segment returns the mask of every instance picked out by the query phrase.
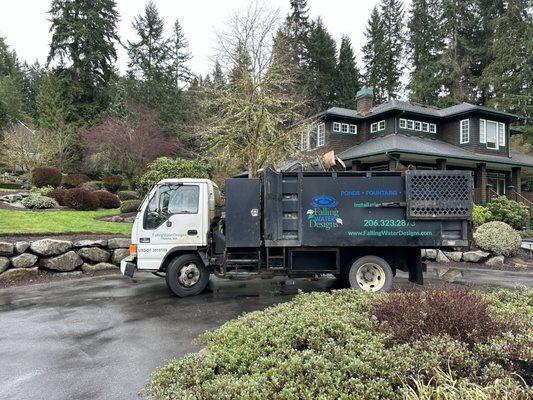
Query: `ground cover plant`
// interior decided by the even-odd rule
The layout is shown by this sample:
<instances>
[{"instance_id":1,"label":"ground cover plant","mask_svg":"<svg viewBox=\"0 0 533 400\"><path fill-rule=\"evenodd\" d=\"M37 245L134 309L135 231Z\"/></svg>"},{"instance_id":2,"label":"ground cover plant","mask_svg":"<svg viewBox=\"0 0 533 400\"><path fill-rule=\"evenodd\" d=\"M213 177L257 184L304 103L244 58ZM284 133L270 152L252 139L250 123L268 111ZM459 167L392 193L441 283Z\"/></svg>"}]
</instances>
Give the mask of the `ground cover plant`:
<instances>
[{"instance_id":1,"label":"ground cover plant","mask_svg":"<svg viewBox=\"0 0 533 400\"><path fill-rule=\"evenodd\" d=\"M93 233L130 235L132 224L128 223L105 222L98 219L108 216L119 215L120 213L118 209L109 210L87 211L44 211L40 212L32 211L28 211L8 210L0 209L0 235L46 234L81 233Z\"/></svg>"},{"instance_id":2,"label":"ground cover plant","mask_svg":"<svg viewBox=\"0 0 533 400\"><path fill-rule=\"evenodd\" d=\"M173 360L154 373L146 392L158 400L179 399L480 399L524 399L533 397L531 369L533 354L533 290L522 288L515 292L501 291L485 294L468 288L449 290L440 288L422 292L403 292L387 294L372 294L351 290L318 293L300 294L291 301L256 312L252 312L227 323L215 331L205 333L196 340L198 344L206 347L206 351ZM401 312L405 319L418 326L410 335L402 319L393 317ZM418 301L421 307L409 306L414 301ZM450 306L433 307L448 301ZM464 307L466 312L460 311L456 307Z\"/></svg>"}]
</instances>

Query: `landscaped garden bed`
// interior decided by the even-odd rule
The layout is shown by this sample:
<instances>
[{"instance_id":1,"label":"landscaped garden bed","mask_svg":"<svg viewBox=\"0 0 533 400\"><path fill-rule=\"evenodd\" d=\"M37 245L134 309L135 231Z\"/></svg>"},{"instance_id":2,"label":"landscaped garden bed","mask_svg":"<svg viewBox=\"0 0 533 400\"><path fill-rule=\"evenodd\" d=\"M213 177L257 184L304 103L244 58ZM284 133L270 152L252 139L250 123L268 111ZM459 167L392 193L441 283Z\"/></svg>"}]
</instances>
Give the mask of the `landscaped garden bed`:
<instances>
[{"instance_id":1,"label":"landscaped garden bed","mask_svg":"<svg viewBox=\"0 0 533 400\"><path fill-rule=\"evenodd\" d=\"M199 337L196 343L205 348L198 353L172 360L155 372L147 389L147 394L159 400L184 399L501 399L532 399L533 323L533 290L523 288L513 292L503 290L486 294L469 289L430 289L426 291L396 292L378 295L349 290L320 293L300 294L292 301L245 315Z\"/></svg>"}]
</instances>

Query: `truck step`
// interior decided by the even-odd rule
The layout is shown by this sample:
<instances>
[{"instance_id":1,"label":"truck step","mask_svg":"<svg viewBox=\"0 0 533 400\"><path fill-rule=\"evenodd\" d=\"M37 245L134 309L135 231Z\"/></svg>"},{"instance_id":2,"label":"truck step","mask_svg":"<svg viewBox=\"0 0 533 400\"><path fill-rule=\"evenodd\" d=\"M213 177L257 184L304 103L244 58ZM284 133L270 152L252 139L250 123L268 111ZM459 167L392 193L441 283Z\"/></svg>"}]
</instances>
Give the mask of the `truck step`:
<instances>
[{"instance_id":1,"label":"truck step","mask_svg":"<svg viewBox=\"0 0 533 400\"><path fill-rule=\"evenodd\" d=\"M259 259L227 259L226 262L228 264L257 264L259 261Z\"/></svg>"}]
</instances>

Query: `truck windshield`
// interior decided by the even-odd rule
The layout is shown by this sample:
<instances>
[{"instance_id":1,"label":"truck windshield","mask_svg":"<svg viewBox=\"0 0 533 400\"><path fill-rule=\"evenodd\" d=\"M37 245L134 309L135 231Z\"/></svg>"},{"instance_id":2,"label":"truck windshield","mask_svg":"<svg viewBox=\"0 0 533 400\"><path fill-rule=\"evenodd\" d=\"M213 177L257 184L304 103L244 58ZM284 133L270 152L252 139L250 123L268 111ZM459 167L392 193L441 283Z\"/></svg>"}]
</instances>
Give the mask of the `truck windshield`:
<instances>
[{"instance_id":1,"label":"truck windshield","mask_svg":"<svg viewBox=\"0 0 533 400\"><path fill-rule=\"evenodd\" d=\"M159 187L159 204L157 204L157 196L155 193L150 200L146 209L143 225L145 229L155 229L174 214L194 214L198 213L199 194L199 187L196 185L163 185Z\"/></svg>"}]
</instances>

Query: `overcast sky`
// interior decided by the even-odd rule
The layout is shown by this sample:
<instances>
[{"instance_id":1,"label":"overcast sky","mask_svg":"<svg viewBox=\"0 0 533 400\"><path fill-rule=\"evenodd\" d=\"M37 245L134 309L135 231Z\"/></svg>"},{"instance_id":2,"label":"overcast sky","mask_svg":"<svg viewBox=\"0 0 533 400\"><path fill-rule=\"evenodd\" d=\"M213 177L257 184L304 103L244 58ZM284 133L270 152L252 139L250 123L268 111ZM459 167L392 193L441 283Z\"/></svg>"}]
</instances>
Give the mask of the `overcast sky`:
<instances>
[{"instance_id":1,"label":"overcast sky","mask_svg":"<svg viewBox=\"0 0 533 400\"><path fill-rule=\"evenodd\" d=\"M215 30L221 28L223 22L234 11L245 7L251 0L155 0L161 15L164 17L167 36L171 34L172 25L175 19L179 19L190 46L194 58L188 63L194 72L204 74L212 71L212 64L209 58L213 51ZM6 38L9 46L16 51L20 61L26 60L30 63L36 60L45 63L51 37L49 30L48 12L51 1L45 0L3 0L0 9L0 34ZM347 34L350 38L356 54L358 64L361 68L361 48L364 43L364 33L371 10L378 0L308 0L311 19L321 16L327 28L339 45L343 34ZM129 40L136 40L132 25L133 17L142 13L147 0L117 0L120 21L118 26L120 39L125 43ZM279 9L282 19L289 12L289 0L269 0L267 4ZM117 64L122 73L126 70L128 60L124 49L119 48Z\"/></svg>"}]
</instances>

